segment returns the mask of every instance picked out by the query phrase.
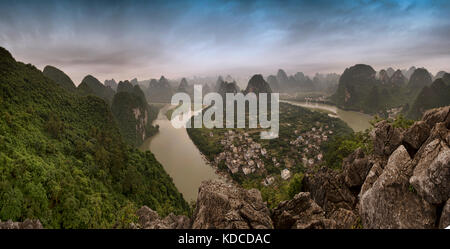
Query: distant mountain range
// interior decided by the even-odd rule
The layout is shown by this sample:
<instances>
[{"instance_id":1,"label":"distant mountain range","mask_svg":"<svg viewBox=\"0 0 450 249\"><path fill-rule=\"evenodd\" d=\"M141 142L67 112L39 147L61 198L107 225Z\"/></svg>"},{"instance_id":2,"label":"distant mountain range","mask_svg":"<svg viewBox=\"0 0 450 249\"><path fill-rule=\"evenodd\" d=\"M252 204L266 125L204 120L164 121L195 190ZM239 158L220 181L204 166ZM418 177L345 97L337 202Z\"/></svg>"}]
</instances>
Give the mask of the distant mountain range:
<instances>
[{"instance_id":1,"label":"distant mountain range","mask_svg":"<svg viewBox=\"0 0 450 249\"><path fill-rule=\"evenodd\" d=\"M381 70L377 73L370 65L358 64L345 70L339 80L337 91L330 97L330 101L334 103L339 107L344 109L360 111L371 114L378 114L383 116L387 116L387 111L391 109L400 107L402 113L406 115L410 118L418 119L425 110L450 104L450 95L444 80L438 80L442 77L449 77L444 73L438 73L433 84L433 76L424 68L418 68L412 67L407 70L397 70L395 71L391 68Z\"/></svg>"}]
</instances>

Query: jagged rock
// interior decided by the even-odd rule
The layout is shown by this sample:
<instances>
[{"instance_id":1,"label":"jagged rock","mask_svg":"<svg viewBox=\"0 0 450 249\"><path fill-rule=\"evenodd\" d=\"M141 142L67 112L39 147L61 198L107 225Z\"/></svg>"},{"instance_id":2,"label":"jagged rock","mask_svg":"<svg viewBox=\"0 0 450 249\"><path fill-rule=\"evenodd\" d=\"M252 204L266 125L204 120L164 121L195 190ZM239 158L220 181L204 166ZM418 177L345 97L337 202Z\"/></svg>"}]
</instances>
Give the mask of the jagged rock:
<instances>
[{"instance_id":1,"label":"jagged rock","mask_svg":"<svg viewBox=\"0 0 450 249\"><path fill-rule=\"evenodd\" d=\"M364 154L363 150L360 148L356 150L346 158L344 159L342 169L343 167L343 171L345 182L349 187L355 187L360 186L363 184L366 177L372 165L368 158Z\"/></svg>"},{"instance_id":2,"label":"jagged rock","mask_svg":"<svg viewBox=\"0 0 450 249\"><path fill-rule=\"evenodd\" d=\"M309 192L300 192L291 200L281 202L272 212L272 217L274 224L275 228L280 229L321 229L336 228L336 222L330 219L325 219L325 213L320 206L311 199Z\"/></svg>"},{"instance_id":3,"label":"jagged rock","mask_svg":"<svg viewBox=\"0 0 450 249\"><path fill-rule=\"evenodd\" d=\"M328 213L337 209L342 208L351 210L355 208L356 202L356 198L345 184L344 177L340 174L326 167L322 167L318 172L310 173L305 174L303 181L304 190L311 193L311 198L319 205Z\"/></svg>"},{"instance_id":4,"label":"jagged rock","mask_svg":"<svg viewBox=\"0 0 450 249\"><path fill-rule=\"evenodd\" d=\"M43 227L40 221L39 220L35 220L27 219L25 221L21 222L14 222L11 220L9 220L5 222L1 222L1 219L0 222L0 229L43 229Z\"/></svg>"},{"instance_id":5,"label":"jagged rock","mask_svg":"<svg viewBox=\"0 0 450 249\"><path fill-rule=\"evenodd\" d=\"M171 213L163 219L159 216L157 212L153 210L146 206L144 206L137 211L138 218L138 222L140 227L146 229L190 229L191 222L189 218L185 216L179 215L177 216Z\"/></svg>"},{"instance_id":6,"label":"jagged rock","mask_svg":"<svg viewBox=\"0 0 450 249\"><path fill-rule=\"evenodd\" d=\"M393 127L386 119L382 121L377 123L373 131L374 150L374 154L378 156L387 157L401 144L403 135L402 134L402 130L398 128Z\"/></svg>"},{"instance_id":7,"label":"jagged rock","mask_svg":"<svg viewBox=\"0 0 450 249\"><path fill-rule=\"evenodd\" d=\"M426 141L429 136L431 127L426 122L422 121L418 121L413 124L410 128L404 132L403 137L403 143L407 149L412 149L416 151L420 148L422 144Z\"/></svg>"},{"instance_id":8,"label":"jagged rock","mask_svg":"<svg viewBox=\"0 0 450 249\"><path fill-rule=\"evenodd\" d=\"M425 112L422 118L430 127L434 127L435 123L445 122L446 127L450 129L450 106L446 106L448 107L437 108L429 110Z\"/></svg>"},{"instance_id":9,"label":"jagged rock","mask_svg":"<svg viewBox=\"0 0 450 249\"><path fill-rule=\"evenodd\" d=\"M255 189L248 190L217 180L202 181L199 191L196 206L193 217L192 229L205 229L209 228L222 229L268 229L273 228L269 210L263 201L259 191Z\"/></svg>"},{"instance_id":10,"label":"jagged rock","mask_svg":"<svg viewBox=\"0 0 450 249\"><path fill-rule=\"evenodd\" d=\"M389 158L388 162L381 174L373 184L361 197L359 207L362 223L364 228L434 228L436 217L436 208L422 199L410 188L409 181L413 171L413 166L411 158L403 145L400 145L392 154Z\"/></svg>"},{"instance_id":11,"label":"jagged rock","mask_svg":"<svg viewBox=\"0 0 450 249\"><path fill-rule=\"evenodd\" d=\"M362 186L359 194L359 198L369 189L370 189L375 182L381 174L383 171L384 163L379 161L377 161L373 163L373 165L370 170L366 177L366 178Z\"/></svg>"},{"instance_id":12,"label":"jagged rock","mask_svg":"<svg viewBox=\"0 0 450 249\"><path fill-rule=\"evenodd\" d=\"M359 228L360 224L360 217L352 211L347 209L339 208L339 209L335 211L330 215L330 219L334 220L336 223L336 228L339 229L350 229Z\"/></svg>"},{"instance_id":13,"label":"jagged rock","mask_svg":"<svg viewBox=\"0 0 450 249\"><path fill-rule=\"evenodd\" d=\"M450 198L450 149L446 143L438 139L436 139L427 144L421 154L412 176L409 181L414 188L423 199L433 204L439 204L444 202Z\"/></svg>"},{"instance_id":14,"label":"jagged rock","mask_svg":"<svg viewBox=\"0 0 450 249\"><path fill-rule=\"evenodd\" d=\"M446 227L450 226L450 199L448 200L447 200L442 210L441 217L439 223L439 228L443 229L444 228L448 228Z\"/></svg>"}]
</instances>

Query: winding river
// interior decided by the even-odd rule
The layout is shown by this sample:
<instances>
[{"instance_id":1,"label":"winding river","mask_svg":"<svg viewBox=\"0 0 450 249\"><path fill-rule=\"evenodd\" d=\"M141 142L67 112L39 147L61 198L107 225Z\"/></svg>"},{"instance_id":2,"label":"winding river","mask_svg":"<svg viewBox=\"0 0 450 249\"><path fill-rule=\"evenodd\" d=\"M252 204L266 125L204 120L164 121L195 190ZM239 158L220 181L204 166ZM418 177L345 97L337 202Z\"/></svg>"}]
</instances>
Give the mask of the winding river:
<instances>
[{"instance_id":1,"label":"winding river","mask_svg":"<svg viewBox=\"0 0 450 249\"><path fill-rule=\"evenodd\" d=\"M160 111L157 118L153 123L159 125L159 132L154 136L144 141L140 148L142 150L149 150L154 154L156 158L163 166L166 171L172 178L177 188L183 195L186 201L196 200L198 189L202 181L206 180L219 178L219 175L215 173L215 169L207 164L201 153L193 143L187 133L186 129L182 128L178 129L174 128L171 123L167 118L165 114L167 110L175 107L170 105L165 105Z\"/></svg>"},{"instance_id":2,"label":"winding river","mask_svg":"<svg viewBox=\"0 0 450 249\"><path fill-rule=\"evenodd\" d=\"M198 188L203 180L214 179L221 177L215 171L215 169L208 164L200 152L191 140L185 128L175 129L167 118L165 114L170 108L174 108L176 106L166 105L160 109L157 119L153 123L159 125L159 133L152 137L146 140L140 148L142 150L150 150L172 178L176 186L187 201L196 200ZM334 116L341 119L345 122L355 131L362 131L370 127L369 121L373 118L369 115L352 111L345 111L333 106L324 104L288 101L283 101L291 104L300 106L315 110L322 110L328 112L330 116Z\"/></svg>"},{"instance_id":3,"label":"winding river","mask_svg":"<svg viewBox=\"0 0 450 249\"><path fill-rule=\"evenodd\" d=\"M303 107L314 110L322 110L328 112L330 116L336 117L342 120L356 132L360 131L364 131L366 129L370 128L370 123L368 122L374 118L370 115L359 112L353 111L348 111L340 109L335 106L320 103L310 102L285 101L284 101L283 102Z\"/></svg>"}]
</instances>

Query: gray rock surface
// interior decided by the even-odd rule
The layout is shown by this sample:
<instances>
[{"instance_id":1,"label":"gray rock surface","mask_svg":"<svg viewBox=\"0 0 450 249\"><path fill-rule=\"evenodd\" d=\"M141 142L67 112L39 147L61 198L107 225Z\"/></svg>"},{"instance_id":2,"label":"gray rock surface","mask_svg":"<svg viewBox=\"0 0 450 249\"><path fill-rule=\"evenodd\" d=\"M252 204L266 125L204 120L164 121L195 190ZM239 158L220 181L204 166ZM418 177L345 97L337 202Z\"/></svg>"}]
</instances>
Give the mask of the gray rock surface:
<instances>
[{"instance_id":1,"label":"gray rock surface","mask_svg":"<svg viewBox=\"0 0 450 249\"><path fill-rule=\"evenodd\" d=\"M368 158L369 157L365 157L363 150L360 148L356 150L346 158L344 159L342 169L343 167L344 180L348 187L354 187L361 186L364 182L368 173L372 166L371 160L370 162Z\"/></svg>"},{"instance_id":2,"label":"gray rock surface","mask_svg":"<svg viewBox=\"0 0 450 249\"><path fill-rule=\"evenodd\" d=\"M2 222L0 219L0 229L43 229L43 227L40 221L39 220L35 220L27 219L25 221L21 222L14 222L11 220L9 220L5 222Z\"/></svg>"},{"instance_id":3,"label":"gray rock surface","mask_svg":"<svg viewBox=\"0 0 450 249\"><path fill-rule=\"evenodd\" d=\"M362 223L364 228L434 228L436 217L436 211L434 206L420 198L410 187L409 183L409 179L412 174L413 168L412 161L406 149L401 145L391 155L382 173L369 189L361 196L359 207Z\"/></svg>"},{"instance_id":4,"label":"gray rock surface","mask_svg":"<svg viewBox=\"0 0 450 249\"><path fill-rule=\"evenodd\" d=\"M213 228L220 229L269 229L274 227L270 218L270 212L266 205L263 201L260 193L257 189L246 190L240 187L217 180L205 181L201 184L193 217L193 221L192 228L197 229L209 229Z\"/></svg>"},{"instance_id":5,"label":"gray rock surface","mask_svg":"<svg viewBox=\"0 0 450 249\"><path fill-rule=\"evenodd\" d=\"M319 205L313 201L310 197L310 193L306 192L300 192L291 200L281 202L272 212L272 218L276 229L323 229L336 228L336 222L333 220L325 218L325 213Z\"/></svg>"},{"instance_id":6,"label":"gray rock surface","mask_svg":"<svg viewBox=\"0 0 450 249\"><path fill-rule=\"evenodd\" d=\"M165 217L166 218L161 218L156 211L153 210L146 206L144 206L137 211L139 228L148 229L188 229L191 227L191 223L190 219L186 216L181 215L177 216L172 213Z\"/></svg>"}]
</instances>

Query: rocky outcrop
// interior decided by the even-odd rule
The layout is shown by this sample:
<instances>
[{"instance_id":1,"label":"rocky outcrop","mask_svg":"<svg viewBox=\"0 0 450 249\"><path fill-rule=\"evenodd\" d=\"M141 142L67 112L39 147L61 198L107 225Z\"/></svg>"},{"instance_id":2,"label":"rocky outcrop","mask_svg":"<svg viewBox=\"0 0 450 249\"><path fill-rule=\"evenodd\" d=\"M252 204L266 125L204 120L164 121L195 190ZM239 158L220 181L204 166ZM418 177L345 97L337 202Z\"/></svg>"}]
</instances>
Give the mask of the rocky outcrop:
<instances>
[{"instance_id":1,"label":"rocky outcrop","mask_svg":"<svg viewBox=\"0 0 450 249\"><path fill-rule=\"evenodd\" d=\"M172 213L165 217L166 218L161 218L156 211L153 210L146 206L144 206L137 211L138 219L138 228L149 229L189 229L191 226L191 220L186 216L179 215L177 216Z\"/></svg>"},{"instance_id":2,"label":"rocky outcrop","mask_svg":"<svg viewBox=\"0 0 450 249\"><path fill-rule=\"evenodd\" d=\"M420 196L428 202L434 204L439 204L447 201L450 197L450 149L446 142L436 139L426 145L424 150L417 159L417 165L415 166L413 174L409 181Z\"/></svg>"},{"instance_id":3,"label":"rocky outcrop","mask_svg":"<svg viewBox=\"0 0 450 249\"><path fill-rule=\"evenodd\" d=\"M430 133L430 128L428 124L426 122L422 121L417 121L419 122L414 123L409 129L404 132L403 137L403 143L408 150L408 151L414 151L413 155L411 152L410 152L410 156L414 156L415 153L425 141L428 137Z\"/></svg>"},{"instance_id":4,"label":"rocky outcrop","mask_svg":"<svg viewBox=\"0 0 450 249\"><path fill-rule=\"evenodd\" d=\"M2 222L0 219L0 229L43 229L43 227L40 221L39 220L35 220L27 219L25 221L21 222L14 222L11 220L9 220L5 222Z\"/></svg>"},{"instance_id":5,"label":"rocky outcrop","mask_svg":"<svg viewBox=\"0 0 450 249\"><path fill-rule=\"evenodd\" d=\"M319 205L310 198L310 193L306 192L300 192L291 200L281 202L272 212L272 220L276 229L325 229L336 228L336 223L334 220L325 218L325 213Z\"/></svg>"},{"instance_id":6,"label":"rocky outcrop","mask_svg":"<svg viewBox=\"0 0 450 249\"><path fill-rule=\"evenodd\" d=\"M372 163L367 156L366 158L363 151L360 147L346 158L344 159L342 169L343 167L343 173L345 182L348 187L356 187L361 186L364 182L368 173L372 166Z\"/></svg>"},{"instance_id":7,"label":"rocky outcrop","mask_svg":"<svg viewBox=\"0 0 450 249\"><path fill-rule=\"evenodd\" d=\"M381 174L371 187L361 196L360 205L360 214L364 228L433 228L435 221L435 208L430 204L423 200L409 188L409 178L412 174L412 161L406 149L401 145L389 158L388 162Z\"/></svg>"},{"instance_id":8,"label":"rocky outcrop","mask_svg":"<svg viewBox=\"0 0 450 249\"><path fill-rule=\"evenodd\" d=\"M251 228L258 229L266 229L273 228L269 210L263 201L259 191L255 189L248 190L217 180L205 181L200 185L195 211L194 211L192 228L197 229L206 229L210 228L223 229L247 229Z\"/></svg>"},{"instance_id":9,"label":"rocky outcrop","mask_svg":"<svg viewBox=\"0 0 450 249\"><path fill-rule=\"evenodd\" d=\"M435 228L446 222L448 213L448 201L450 197L450 151L449 147L450 141L450 106L427 111L423 116L422 120L417 122L405 131L394 128L385 121L378 123L373 131L374 137L374 154L367 159L372 160L373 164L361 188L358 207L364 228ZM382 159L387 158L387 163ZM395 148L391 154L390 151Z\"/></svg>"},{"instance_id":10,"label":"rocky outcrop","mask_svg":"<svg viewBox=\"0 0 450 249\"><path fill-rule=\"evenodd\" d=\"M374 146L373 150L375 156L383 157L387 157L401 144L403 136L401 128L396 128L386 120L385 120L376 124L372 133L372 137L374 142Z\"/></svg>"},{"instance_id":11,"label":"rocky outcrop","mask_svg":"<svg viewBox=\"0 0 450 249\"><path fill-rule=\"evenodd\" d=\"M326 211L327 214L331 214L332 212L341 208L353 210L356 204L356 198L349 188L345 184L344 175L325 167L323 167L317 172L305 174L303 182L304 190L311 193L311 198Z\"/></svg>"}]
</instances>

